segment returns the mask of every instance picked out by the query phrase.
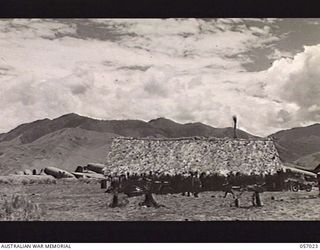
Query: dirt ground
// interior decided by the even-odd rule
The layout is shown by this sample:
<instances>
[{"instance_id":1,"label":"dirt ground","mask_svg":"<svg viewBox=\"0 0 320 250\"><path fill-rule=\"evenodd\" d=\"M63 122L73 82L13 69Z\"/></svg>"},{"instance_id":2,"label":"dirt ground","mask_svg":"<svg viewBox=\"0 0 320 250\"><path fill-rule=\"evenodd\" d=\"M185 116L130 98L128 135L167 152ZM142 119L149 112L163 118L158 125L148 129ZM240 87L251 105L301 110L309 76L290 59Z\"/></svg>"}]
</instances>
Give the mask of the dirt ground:
<instances>
[{"instance_id":1,"label":"dirt ground","mask_svg":"<svg viewBox=\"0 0 320 250\"><path fill-rule=\"evenodd\" d=\"M99 183L89 183L65 181L58 181L57 184L10 185L5 183L1 185L0 203L14 194L19 194L27 196L33 202L39 204L44 214L41 220L50 221L187 221L240 220L320 220L320 197L318 197L318 190L315 189L310 192L300 191L296 193L292 192L266 192L261 195L263 206L260 208L251 206L251 197L252 193L244 193L241 197L240 204L240 208L234 207L231 195L223 199L224 192L201 192L198 198L183 196L179 194L159 195L155 195L155 199L166 207L154 208L141 207L137 204L143 200L143 196L128 198L124 195L120 198L128 202L126 206L121 208L110 208L107 206L110 202L112 198L112 194L107 194L101 189Z\"/></svg>"}]
</instances>

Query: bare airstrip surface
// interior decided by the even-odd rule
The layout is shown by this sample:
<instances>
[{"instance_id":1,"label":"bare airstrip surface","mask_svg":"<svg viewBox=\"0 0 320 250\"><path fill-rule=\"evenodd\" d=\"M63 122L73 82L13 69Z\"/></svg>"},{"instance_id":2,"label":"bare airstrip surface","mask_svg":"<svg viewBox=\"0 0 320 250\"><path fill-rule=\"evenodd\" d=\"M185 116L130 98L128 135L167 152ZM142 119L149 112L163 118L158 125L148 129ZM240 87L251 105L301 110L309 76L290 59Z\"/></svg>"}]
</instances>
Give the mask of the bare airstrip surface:
<instances>
[{"instance_id":1,"label":"bare airstrip surface","mask_svg":"<svg viewBox=\"0 0 320 250\"><path fill-rule=\"evenodd\" d=\"M155 195L156 201L166 206L157 209L153 208L140 207L138 203L143 200L143 196L128 198L125 196L121 196L122 199L127 200L127 206L120 208L111 208L107 207L112 198L112 194L107 194L100 188L100 184L97 182L88 183L68 180L58 180L56 184L43 184L23 185L1 184L1 195L0 199L1 203L8 199L14 194L19 194L25 196L33 203L38 204L43 213L40 220L51 221L153 221L183 221L187 220L191 221L198 220L202 221L225 220L320 220L320 198L318 198L318 191L315 189L309 193L305 191L293 192L266 192L261 195L264 206L260 208L251 206L251 193L244 193L241 197L240 208L234 207L231 195L223 199L224 192L207 192L201 193L199 198L182 196L179 194Z\"/></svg>"}]
</instances>

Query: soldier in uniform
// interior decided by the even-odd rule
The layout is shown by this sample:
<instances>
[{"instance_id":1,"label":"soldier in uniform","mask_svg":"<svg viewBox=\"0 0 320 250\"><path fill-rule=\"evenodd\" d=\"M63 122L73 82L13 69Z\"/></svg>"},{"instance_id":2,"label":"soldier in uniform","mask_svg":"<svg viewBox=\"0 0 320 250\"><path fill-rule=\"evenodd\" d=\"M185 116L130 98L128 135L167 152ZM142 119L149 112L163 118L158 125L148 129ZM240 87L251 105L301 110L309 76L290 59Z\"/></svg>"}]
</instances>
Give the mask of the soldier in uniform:
<instances>
[{"instance_id":1,"label":"soldier in uniform","mask_svg":"<svg viewBox=\"0 0 320 250\"><path fill-rule=\"evenodd\" d=\"M235 195L232 189L232 187L234 184L234 176L232 172L228 173L228 174L226 178L226 181L223 185L225 193L224 196L225 199L229 193L232 194L233 198L235 198Z\"/></svg>"},{"instance_id":2,"label":"soldier in uniform","mask_svg":"<svg viewBox=\"0 0 320 250\"><path fill-rule=\"evenodd\" d=\"M266 184L254 184L253 188L252 189L253 193L252 200L252 205L254 206L261 207L262 205L261 199L260 197L260 193L264 192L263 191L263 186Z\"/></svg>"},{"instance_id":3,"label":"soldier in uniform","mask_svg":"<svg viewBox=\"0 0 320 250\"><path fill-rule=\"evenodd\" d=\"M121 180L119 176L115 174L114 173L111 177L111 191L113 195L113 198L111 204L108 206L112 208L120 206L119 205L119 200L118 195L120 190L121 184Z\"/></svg>"}]
</instances>

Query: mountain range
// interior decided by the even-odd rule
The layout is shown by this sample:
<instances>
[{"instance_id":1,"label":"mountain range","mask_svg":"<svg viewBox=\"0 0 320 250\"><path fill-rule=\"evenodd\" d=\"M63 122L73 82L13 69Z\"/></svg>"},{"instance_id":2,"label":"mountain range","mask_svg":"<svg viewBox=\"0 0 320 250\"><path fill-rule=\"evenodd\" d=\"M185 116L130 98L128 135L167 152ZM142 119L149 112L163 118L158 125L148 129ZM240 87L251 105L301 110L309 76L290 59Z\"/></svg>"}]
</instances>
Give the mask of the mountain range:
<instances>
[{"instance_id":1,"label":"mountain range","mask_svg":"<svg viewBox=\"0 0 320 250\"><path fill-rule=\"evenodd\" d=\"M320 166L320 124L318 123L312 125L304 127L299 127L286 130L279 131L269 136L274 139L274 140L281 159L284 162L290 162L295 164L306 170L313 170Z\"/></svg>"},{"instance_id":2,"label":"mountain range","mask_svg":"<svg viewBox=\"0 0 320 250\"><path fill-rule=\"evenodd\" d=\"M82 116L72 113L53 119L45 119L23 124L6 133L0 134L0 175L13 173L18 170L29 169L37 169L49 166L54 166L73 172L78 165L85 165L90 162L105 162L113 137L119 136L142 137L171 137L169 138L196 136L215 137L233 137L233 128L216 128L200 123L191 123L181 124L165 118L158 118L147 122L139 120L100 120ZM269 136L275 140L281 159L285 162L296 162L301 158L315 153L320 152L320 123L309 126L280 131ZM237 129L237 134L238 138L249 139L255 139L260 138L244 131Z\"/></svg>"}]
</instances>

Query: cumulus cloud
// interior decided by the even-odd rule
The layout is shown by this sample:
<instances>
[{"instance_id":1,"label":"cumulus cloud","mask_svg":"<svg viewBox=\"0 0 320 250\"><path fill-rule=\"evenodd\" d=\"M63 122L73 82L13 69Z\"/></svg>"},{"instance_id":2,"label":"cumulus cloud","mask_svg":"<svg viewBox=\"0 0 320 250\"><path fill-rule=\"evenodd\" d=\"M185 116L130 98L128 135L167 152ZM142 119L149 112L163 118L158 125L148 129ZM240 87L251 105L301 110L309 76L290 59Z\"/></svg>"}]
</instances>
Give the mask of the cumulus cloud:
<instances>
[{"instance_id":1,"label":"cumulus cloud","mask_svg":"<svg viewBox=\"0 0 320 250\"><path fill-rule=\"evenodd\" d=\"M103 19L95 19L90 21L106 27L110 31L119 33L123 39L119 39L119 44L128 48L150 52L155 56L163 55L169 58L177 58L198 60L209 59L216 65L234 63L235 65L236 61L227 59L227 57L231 57L238 56L254 48L263 47L274 41L280 39L273 34L266 20L259 19L255 21L255 25L246 25L245 19L152 19L113 19L109 20ZM244 63L244 61L237 61L238 65ZM262 27L254 26L261 23ZM244 57L242 59L249 59Z\"/></svg>"},{"instance_id":2,"label":"cumulus cloud","mask_svg":"<svg viewBox=\"0 0 320 250\"><path fill-rule=\"evenodd\" d=\"M280 50L277 48L273 48L272 53L268 55L267 56L268 59L273 60L278 60L284 57L285 58L289 58L293 57L293 53L289 51L286 51Z\"/></svg>"},{"instance_id":3,"label":"cumulus cloud","mask_svg":"<svg viewBox=\"0 0 320 250\"><path fill-rule=\"evenodd\" d=\"M13 123L19 124L23 122L28 122L33 120L47 117L52 118L66 112L72 112L75 110L81 110L86 104L86 99L88 99L93 92L89 93L94 86L93 76L90 72L86 72L80 69L75 69L73 74L57 79L51 79L46 81L42 81L32 74L28 74L3 82L0 94L0 104L2 108L3 117L8 117L1 122L1 129L7 129L11 127Z\"/></svg>"},{"instance_id":4,"label":"cumulus cloud","mask_svg":"<svg viewBox=\"0 0 320 250\"><path fill-rule=\"evenodd\" d=\"M76 33L76 26L73 24L65 24L58 21L41 19L8 19L4 20L0 20L0 37L5 39L12 38L17 38L17 37L25 39L39 38L50 39L54 39L58 37L64 36L71 35Z\"/></svg>"},{"instance_id":5,"label":"cumulus cloud","mask_svg":"<svg viewBox=\"0 0 320 250\"><path fill-rule=\"evenodd\" d=\"M297 125L300 125L319 121L320 117L320 112L319 108L320 104L320 65L319 67L320 59L320 45L313 46L305 46L304 51L295 55L292 59L288 58L284 58L274 62L272 66L267 73L267 91L270 98L274 98L283 103L291 106L291 108L283 111L279 111L279 115L281 116L285 115L287 118L280 122Z\"/></svg>"}]
</instances>

